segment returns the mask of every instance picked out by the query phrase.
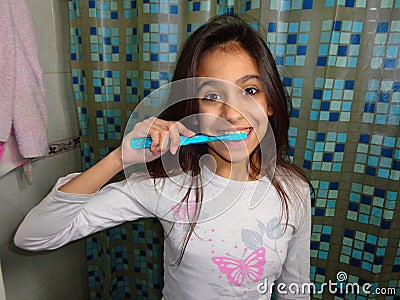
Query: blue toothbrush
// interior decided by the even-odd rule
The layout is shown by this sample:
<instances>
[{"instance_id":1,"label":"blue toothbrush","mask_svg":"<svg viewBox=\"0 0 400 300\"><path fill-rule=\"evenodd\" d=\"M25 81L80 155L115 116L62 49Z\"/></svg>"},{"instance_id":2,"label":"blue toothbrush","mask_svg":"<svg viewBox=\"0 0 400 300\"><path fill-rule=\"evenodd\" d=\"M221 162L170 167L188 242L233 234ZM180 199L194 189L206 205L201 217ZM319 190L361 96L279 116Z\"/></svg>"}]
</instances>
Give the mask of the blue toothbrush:
<instances>
[{"instance_id":1,"label":"blue toothbrush","mask_svg":"<svg viewBox=\"0 0 400 300\"><path fill-rule=\"evenodd\" d=\"M226 134L218 136L210 136L202 134L199 134L195 136L191 137L180 136L180 144L181 146L193 144L199 144L212 142L219 141L232 141L243 140L247 138L247 133L233 133L231 134ZM130 143L131 147L135 149L150 148L152 140L149 136L146 138L133 138Z\"/></svg>"}]
</instances>

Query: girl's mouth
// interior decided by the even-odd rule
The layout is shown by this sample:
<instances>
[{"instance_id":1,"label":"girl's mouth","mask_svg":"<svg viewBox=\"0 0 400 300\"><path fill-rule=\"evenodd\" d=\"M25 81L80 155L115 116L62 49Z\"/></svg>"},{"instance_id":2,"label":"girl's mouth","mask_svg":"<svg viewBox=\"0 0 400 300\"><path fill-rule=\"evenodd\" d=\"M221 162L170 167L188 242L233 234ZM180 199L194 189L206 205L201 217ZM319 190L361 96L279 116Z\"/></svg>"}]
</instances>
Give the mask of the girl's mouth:
<instances>
[{"instance_id":1,"label":"girl's mouth","mask_svg":"<svg viewBox=\"0 0 400 300\"><path fill-rule=\"evenodd\" d=\"M247 140L249 136L252 132L253 131L253 127L248 127L246 128L227 129L223 130L216 130L217 134L219 135L238 134L246 134L247 137L245 139L236 141L224 141L224 143L228 143L229 144L234 143L232 144L241 143Z\"/></svg>"}]
</instances>

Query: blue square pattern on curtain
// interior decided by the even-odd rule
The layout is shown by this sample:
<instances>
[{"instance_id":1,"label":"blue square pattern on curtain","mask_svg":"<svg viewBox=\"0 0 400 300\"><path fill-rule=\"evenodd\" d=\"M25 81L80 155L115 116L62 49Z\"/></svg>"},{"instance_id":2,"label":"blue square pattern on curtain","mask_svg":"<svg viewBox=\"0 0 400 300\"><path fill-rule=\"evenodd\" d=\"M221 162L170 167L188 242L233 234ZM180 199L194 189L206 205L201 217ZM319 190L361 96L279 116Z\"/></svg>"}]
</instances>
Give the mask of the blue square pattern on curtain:
<instances>
[{"instance_id":1,"label":"blue square pattern on curtain","mask_svg":"<svg viewBox=\"0 0 400 300\"><path fill-rule=\"evenodd\" d=\"M313 218L311 245L311 279L319 292L328 280L336 281L338 288L333 292L313 293L314 299L395 299L392 288L400 295L400 228L395 224L400 224L400 137L400 0L265 0L184 0L105 1L95 0L69 0L71 77L74 95L79 121L83 170L88 168L119 145L127 122L136 105L153 91L170 82L182 42L212 15L235 12L251 19L250 24L264 35L281 74L283 83L293 103L289 133L289 158L306 172L316 191L312 210ZM163 283L162 274L163 233L157 221L150 219L126 223L87 238L89 299L160 299ZM371 293L346 293L345 286L350 283L371 284ZM387 291L386 295L377 295L377 291Z\"/></svg>"}]
</instances>

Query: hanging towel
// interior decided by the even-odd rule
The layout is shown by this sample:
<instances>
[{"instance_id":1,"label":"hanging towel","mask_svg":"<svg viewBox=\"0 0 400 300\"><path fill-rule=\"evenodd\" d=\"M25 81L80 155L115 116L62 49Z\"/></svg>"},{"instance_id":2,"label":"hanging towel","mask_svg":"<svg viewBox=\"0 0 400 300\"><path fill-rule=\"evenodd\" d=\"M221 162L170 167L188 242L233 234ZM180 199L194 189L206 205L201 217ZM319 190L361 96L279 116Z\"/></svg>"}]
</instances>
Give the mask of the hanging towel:
<instances>
[{"instance_id":1,"label":"hanging towel","mask_svg":"<svg viewBox=\"0 0 400 300\"><path fill-rule=\"evenodd\" d=\"M32 160L22 158L18 150L16 141L15 137L13 133L11 133L9 138L6 143L0 143L0 152L2 152L0 155L0 177L5 175L14 169L30 162ZM30 173L24 171L26 178L32 179L28 177Z\"/></svg>"},{"instance_id":2,"label":"hanging towel","mask_svg":"<svg viewBox=\"0 0 400 300\"><path fill-rule=\"evenodd\" d=\"M31 158L45 155L48 151L47 128L48 116L42 72L39 64L35 34L31 16L25 0L0 0L0 103L0 142L6 142L13 127L20 155L25 158Z\"/></svg>"}]
</instances>

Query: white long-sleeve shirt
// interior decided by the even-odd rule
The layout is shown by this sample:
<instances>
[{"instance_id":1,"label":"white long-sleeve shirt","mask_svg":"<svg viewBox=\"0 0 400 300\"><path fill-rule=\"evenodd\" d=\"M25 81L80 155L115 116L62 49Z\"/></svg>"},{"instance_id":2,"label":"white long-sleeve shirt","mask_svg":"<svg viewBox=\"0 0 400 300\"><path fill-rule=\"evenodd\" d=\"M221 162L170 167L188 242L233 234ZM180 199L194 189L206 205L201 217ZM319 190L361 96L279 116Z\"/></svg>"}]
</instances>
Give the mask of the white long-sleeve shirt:
<instances>
[{"instance_id":1,"label":"white long-sleeve shirt","mask_svg":"<svg viewBox=\"0 0 400 300\"><path fill-rule=\"evenodd\" d=\"M173 266L179 255L188 226L186 220L194 214L195 197L191 194L186 205L177 205L187 191L181 188L183 176L167 178L164 185L154 183L152 179L138 180L131 179L107 185L95 194L87 195L63 193L57 189L78 174L72 174L60 179L50 193L42 202L31 210L19 228L15 236L15 245L32 251L58 248L73 240L81 238L101 230L144 217L158 217L166 233L170 232L164 243L164 279L163 298L170 299L269 299L272 285L279 288L277 295L278 299L309 299L308 293L298 294L292 292L309 283L311 219L309 188L301 180L294 180L299 193L289 192L289 212L287 226L285 213L276 190L268 180L263 180L244 182L225 179L204 168L201 175L204 186L204 196L198 223L189 241L180 265Z\"/></svg>"}]
</instances>

